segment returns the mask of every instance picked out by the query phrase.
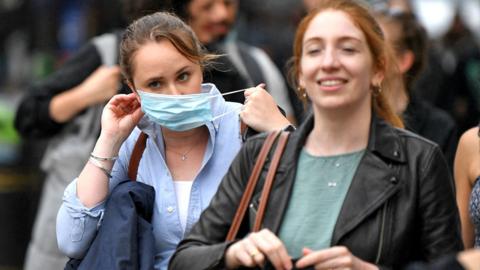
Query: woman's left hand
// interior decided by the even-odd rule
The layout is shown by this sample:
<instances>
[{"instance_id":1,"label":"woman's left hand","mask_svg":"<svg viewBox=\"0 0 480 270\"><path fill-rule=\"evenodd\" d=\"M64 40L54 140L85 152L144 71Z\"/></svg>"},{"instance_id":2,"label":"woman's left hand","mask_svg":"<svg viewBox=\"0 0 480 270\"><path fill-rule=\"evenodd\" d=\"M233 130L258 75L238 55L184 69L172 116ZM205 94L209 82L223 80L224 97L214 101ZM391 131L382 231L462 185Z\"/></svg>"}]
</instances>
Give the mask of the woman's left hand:
<instances>
[{"instance_id":1,"label":"woman's left hand","mask_svg":"<svg viewBox=\"0 0 480 270\"><path fill-rule=\"evenodd\" d=\"M342 246L336 246L330 248L317 251L313 251L307 248L304 248L303 253L303 257L297 261L296 266L298 268L303 268L307 267L312 266L317 270L326 269L324 270L336 269L367 270L378 270L379 268L373 264L364 261L353 255L346 247Z\"/></svg>"},{"instance_id":2,"label":"woman's left hand","mask_svg":"<svg viewBox=\"0 0 480 270\"><path fill-rule=\"evenodd\" d=\"M288 120L280 111L272 96L264 89L265 85L261 84L256 87L247 89L244 93L245 97L245 102L244 107L240 114L242 121L248 126L259 132L278 130L281 129L290 124Z\"/></svg>"}]
</instances>

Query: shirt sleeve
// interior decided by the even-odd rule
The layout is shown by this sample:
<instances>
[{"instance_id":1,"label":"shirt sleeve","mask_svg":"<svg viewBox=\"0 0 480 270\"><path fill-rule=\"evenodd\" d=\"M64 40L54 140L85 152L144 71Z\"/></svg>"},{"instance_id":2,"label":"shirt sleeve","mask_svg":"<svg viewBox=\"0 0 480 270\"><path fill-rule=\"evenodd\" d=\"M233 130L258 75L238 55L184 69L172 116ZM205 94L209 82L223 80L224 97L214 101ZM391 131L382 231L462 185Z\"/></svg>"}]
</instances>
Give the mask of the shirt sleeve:
<instances>
[{"instance_id":1,"label":"shirt sleeve","mask_svg":"<svg viewBox=\"0 0 480 270\"><path fill-rule=\"evenodd\" d=\"M84 257L96 235L97 230L101 226L106 204L105 200L90 208L84 206L77 196L77 178L69 184L65 190L62 204L57 215L56 226L57 239L59 250L70 258L80 259ZM127 167L131 151L129 143L124 143L120 149L119 158L115 163L112 172L112 177L109 183L109 193L121 182L128 180L127 171Z\"/></svg>"},{"instance_id":2,"label":"shirt sleeve","mask_svg":"<svg viewBox=\"0 0 480 270\"><path fill-rule=\"evenodd\" d=\"M16 112L15 121L15 127L22 136L29 138L45 138L56 134L61 130L64 125L56 122L51 118L49 109L50 103L53 97L80 84L98 68L101 64L101 59L97 50L92 43L88 43L77 53L73 57L66 61L62 67L45 79L33 85L29 88L27 93L21 100Z\"/></svg>"},{"instance_id":3,"label":"shirt sleeve","mask_svg":"<svg viewBox=\"0 0 480 270\"><path fill-rule=\"evenodd\" d=\"M59 210L57 217L57 238L59 249L66 255L71 258L83 258L91 243L95 235L98 228L101 224L101 220L104 212L105 202L102 202L91 208L86 207L81 203L76 194L77 178L73 182L68 185L64 193L63 202Z\"/></svg>"}]
</instances>

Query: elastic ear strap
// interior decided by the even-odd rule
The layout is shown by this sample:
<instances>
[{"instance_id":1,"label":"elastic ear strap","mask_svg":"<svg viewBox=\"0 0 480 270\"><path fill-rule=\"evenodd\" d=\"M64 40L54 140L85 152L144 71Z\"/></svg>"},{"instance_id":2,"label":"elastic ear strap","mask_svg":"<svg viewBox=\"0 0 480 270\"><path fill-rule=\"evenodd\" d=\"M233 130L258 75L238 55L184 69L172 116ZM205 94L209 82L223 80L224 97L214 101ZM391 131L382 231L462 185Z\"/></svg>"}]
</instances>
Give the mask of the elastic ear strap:
<instances>
[{"instance_id":1,"label":"elastic ear strap","mask_svg":"<svg viewBox=\"0 0 480 270\"><path fill-rule=\"evenodd\" d=\"M135 181L136 181L138 168L140 160L143 154L144 150L146 146L146 141L148 137L145 133L141 132L136 142L129 162L128 173L130 180Z\"/></svg>"},{"instance_id":2,"label":"elastic ear strap","mask_svg":"<svg viewBox=\"0 0 480 270\"><path fill-rule=\"evenodd\" d=\"M258 157L248 181L246 188L243 194L226 238L226 241L230 241L234 240L237 234L245 214L248 204L250 201L261 171L265 162L267 156L274 142L280 131L270 132L269 134L264 142L259 154Z\"/></svg>"},{"instance_id":3,"label":"elastic ear strap","mask_svg":"<svg viewBox=\"0 0 480 270\"><path fill-rule=\"evenodd\" d=\"M289 132L282 132L276 147L266 178L260 199L260 202L255 220L254 226L252 231L255 232L259 231L262 223L268 201L269 196L272 188L276 172L277 169L284 150L289 136Z\"/></svg>"}]
</instances>

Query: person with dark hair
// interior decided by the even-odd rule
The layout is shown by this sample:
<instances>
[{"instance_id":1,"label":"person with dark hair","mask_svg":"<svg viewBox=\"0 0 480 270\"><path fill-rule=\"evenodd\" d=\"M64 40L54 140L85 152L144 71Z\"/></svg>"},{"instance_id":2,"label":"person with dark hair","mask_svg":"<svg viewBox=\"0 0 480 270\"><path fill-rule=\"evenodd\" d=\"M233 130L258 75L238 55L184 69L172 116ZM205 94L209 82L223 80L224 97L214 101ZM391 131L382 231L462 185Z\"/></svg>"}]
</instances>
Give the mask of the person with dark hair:
<instances>
[{"instance_id":1,"label":"person with dark hair","mask_svg":"<svg viewBox=\"0 0 480 270\"><path fill-rule=\"evenodd\" d=\"M114 95L102 111L101 132L88 159L79 175L65 190L62 204L57 216L57 236L59 248L71 258L80 259L85 256L97 232L109 214L105 209L108 200L117 187L129 179L136 178L137 182L153 187L154 199L150 221L154 239L154 259L155 269L166 269L168 261L177 244L190 230L217 189L218 185L242 143L241 119L245 120L252 107L261 107L268 112L263 115L259 131L282 129L288 122L277 107L272 97L260 87L246 89L251 93L262 92L254 96L249 95L245 105L225 101L222 94L213 83L203 83L203 72L217 56L206 53L191 28L176 16L165 12L157 12L134 21L124 33L120 48L120 66L127 85L134 93ZM136 174L130 175L130 160L140 134L146 134L145 145Z\"/></svg>"},{"instance_id":2,"label":"person with dark hair","mask_svg":"<svg viewBox=\"0 0 480 270\"><path fill-rule=\"evenodd\" d=\"M204 44L210 52L223 55L216 60L215 69L205 73L205 81L212 82L222 91L227 91L255 86L264 82L268 91L277 103L285 112L287 117L291 122L295 122L295 118L300 116L294 114L288 91L283 76L270 58L263 50L240 41L236 40L232 33L238 10L238 0L170 0L171 10L190 25L202 44ZM241 93L225 97L229 101L243 103L246 97Z\"/></svg>"},{"instance_id":3,"label":"person with dark hair","mask_svg":"<svg viewBox=\"0 0 480 270\"><path fill-rule=\"evenodd\" d=\"M430 260L462 249L458 212L455 202L454 186L444 158L437 145L404 129L401 121L390 105L388 97L396 79L401 81L394 67L394 56L372 11L356 0L320 0L316 7L299 23L294 43L292 74L300 92L310 99L313 113L297 130L291 133L277 168L267 201L263 200L262 184L266 181L267 167L261 168L257 187L253 188L251 199L241 204L248 205L244 218L237 223L239 229L235 239L226 241L249 178L266 136L253 137L245 143L228 171L212 201L190 233L179 245L170 262L169 270L204 269L231 269L270 266L274 269L400 269L415 260ZM258 231L253 231L258 216L264 217Z\"/></svg>"},{"instance_id":4,"label":"person with dark hair","mask_svg":"<svg viewBox=\"0 0 480 270\"><path fill-rule=\"evenodd\" d=\"M423 70L426 63L428 43L426 30L421 25L413 14L409 13L397 8L388 8L390 9L380 10L377 16L386 36L387 40L392 43L392 47L394 48L399 71L404 80L404 87L399 85L392 98L392 102L398 114L402 115L406 128L438 144L446 158L452 172L453 170L453 162L458 138L457 133L457 128L454 120L447 112L435 107L421 98L412 90L417 79Z\"/></svg>"}]
</instances>

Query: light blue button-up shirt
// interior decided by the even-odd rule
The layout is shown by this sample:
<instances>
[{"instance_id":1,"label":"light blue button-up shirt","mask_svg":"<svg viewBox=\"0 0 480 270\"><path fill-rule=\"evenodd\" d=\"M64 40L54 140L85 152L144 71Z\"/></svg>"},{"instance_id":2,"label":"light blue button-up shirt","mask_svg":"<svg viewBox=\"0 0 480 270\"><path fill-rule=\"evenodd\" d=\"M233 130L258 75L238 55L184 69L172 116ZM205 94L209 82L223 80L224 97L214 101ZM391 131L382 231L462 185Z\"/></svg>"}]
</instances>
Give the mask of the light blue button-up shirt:
<instances>
[{"instance_id":1,"label":"light blue button-up shirt","mask_svg":"<svg viewBox=\"0 0 480 270\"><path fill-rule=\"evenodd\" d=\"M110 191L119 183L128 179L128 165L133 148L140 132L145 132L149 138L138 169L137 181L153 186L155 190L155 202L152 223L156 246L155 269L167 269L169 259L180 241L190 230L208 204L215 193L220 182L241 146L240 121L238 114L241 104L226 102L213 84L202 84L202 92L208 92L219 97L212 99L212 112L214 117L228 113L223 116L206 124L210 135L200 171L194 181L191 189L186 228L184 233L180 222L173 180L166 164L163 138L160 126L150 121L145 116L120 148L119 158L114 165L109 187ZM77 258L82 258L88 249L102 220L104 208L104 202L92 208L84 207L76 195L76 178L65 190L63 202L57 217L57 237L60 250L70 257Z\"/></svg>"}]
</instances>

